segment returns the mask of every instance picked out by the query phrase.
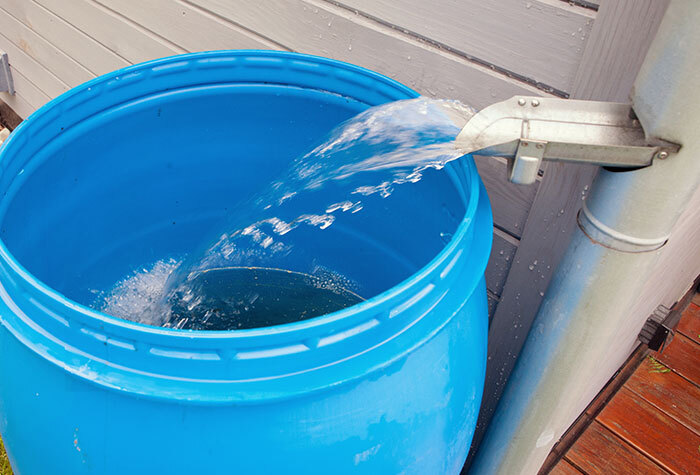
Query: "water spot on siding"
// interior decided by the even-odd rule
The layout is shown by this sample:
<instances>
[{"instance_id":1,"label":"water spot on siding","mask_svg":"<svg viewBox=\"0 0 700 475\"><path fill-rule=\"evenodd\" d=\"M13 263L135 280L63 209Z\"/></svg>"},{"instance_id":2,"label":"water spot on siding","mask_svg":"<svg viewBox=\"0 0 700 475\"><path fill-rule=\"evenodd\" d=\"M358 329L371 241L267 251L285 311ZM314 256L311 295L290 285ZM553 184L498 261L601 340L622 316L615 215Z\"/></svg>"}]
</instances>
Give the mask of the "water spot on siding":
<instances>
[{"instance_id":1,"label":"water spot on siding","mask_svg":"<svg viewBox=\"0 0 700 475\"><path fill-rule=\"evenodd\" d=\"M545 446L554 438L554 434L552 430L551 429L547 429L540 435L536 442L536 447L539 448Z\"/></svg>"}]
</instances>

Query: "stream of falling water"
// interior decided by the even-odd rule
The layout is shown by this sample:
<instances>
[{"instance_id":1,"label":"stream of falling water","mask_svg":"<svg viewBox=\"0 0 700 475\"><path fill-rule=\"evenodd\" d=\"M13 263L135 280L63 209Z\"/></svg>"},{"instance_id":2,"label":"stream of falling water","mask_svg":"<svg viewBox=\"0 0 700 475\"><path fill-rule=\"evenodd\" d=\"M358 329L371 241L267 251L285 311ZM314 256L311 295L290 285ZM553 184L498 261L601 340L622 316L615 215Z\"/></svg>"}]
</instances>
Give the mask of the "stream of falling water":
<instances>
[{"instance_id":1,"label":"stream of falling water","mask_svg":"<svg viewBox=\"0 0 700 475\"><path fill-rule=\"evenodd\" d=\"M268 186L230 211L225 219L185 258L164 260L136 271L99 296L94 303L95 308L118 317L150 325L193 330L228 330L260 327L298 321L338 310L364 300L353 291L353 283L339 274L314 263L312 240L298 237L314 228L319 232L332 226L341 213L359 213L375 199L389 197L398 186L419 182L428 169L442 169L447 163L461 157L453 142L461 127L475 112L457 101L428 99L421 97L373 107L342 123L309 152L291 161L288 170ZM309 262L306 272L288 270L299 267L299 262Z\"/></svg>"}]
</instances>

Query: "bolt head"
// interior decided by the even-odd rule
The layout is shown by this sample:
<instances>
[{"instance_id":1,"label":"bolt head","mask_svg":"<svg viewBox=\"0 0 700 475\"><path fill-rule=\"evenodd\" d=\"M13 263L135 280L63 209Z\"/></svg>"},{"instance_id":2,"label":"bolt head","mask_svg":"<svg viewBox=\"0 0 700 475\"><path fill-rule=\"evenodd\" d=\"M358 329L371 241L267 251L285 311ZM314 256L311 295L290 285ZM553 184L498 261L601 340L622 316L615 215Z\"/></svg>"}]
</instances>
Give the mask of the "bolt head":
<instances>
[{"instance_id":1,"label":"bolt head","mask_svg":"<svg viewBox=\"0 0 700 475\"><path fill-rule=\"evenodd\" d=\"M519 100L518 98L518 103L520 106L524 106L526 104L526 100L522 98L520 98Z\"/></svg>"},{"instance_id":2,"label":"bolt head","mask_svg":"<svg viewBox=\"0 0 700 475\"><path fill-rule=\"evenodd\" d=\"M538 107L540 105L540 101L536 99L533 99L531 103L532 106L534 107Z\"/></svg>"},{"instance_id":3,"label":"bolt head","mask_svg":"<svg viewBox=\"0 0 700 475\"><path fill-rule=\"evenodd\" d=\"M669 153L665 151L662 151L657 154L657 158L661 160L668 158L669 154Z\"/></svg>"}]
</instances>

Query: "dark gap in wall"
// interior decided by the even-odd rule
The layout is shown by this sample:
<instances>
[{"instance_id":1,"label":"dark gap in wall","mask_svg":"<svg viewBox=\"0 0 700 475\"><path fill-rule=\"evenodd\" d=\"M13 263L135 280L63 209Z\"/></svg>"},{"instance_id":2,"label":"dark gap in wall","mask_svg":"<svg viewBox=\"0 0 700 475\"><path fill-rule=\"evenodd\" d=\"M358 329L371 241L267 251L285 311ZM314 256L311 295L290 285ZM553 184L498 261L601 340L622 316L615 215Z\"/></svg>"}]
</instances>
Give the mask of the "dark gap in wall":
<instances>
[{"instance_id":1,"label":"dark gap in wall","mask_svg":"<svg viewBox=\"0 0 700 475\"><path fill-rule=\"evenodd\" d=\"M13 109L1 100L0 101L0 125L1 125L7 128L11 131L13 130L21 123L22 119L20 116L15 113Z\"/></svg>"},{"instance_id":2,"label":"dark gap in wall","mask_svg":"<svg viewBox=\"0 0 700 475\"><path fill-rule=\"evenodd\" d=\"M591 2L586 0L560 0L562 1L570 4L571 5L579 6L585 8L596 11L598 11L599 7L600 6L596 3Z\"/></svg>"}]
</instances>

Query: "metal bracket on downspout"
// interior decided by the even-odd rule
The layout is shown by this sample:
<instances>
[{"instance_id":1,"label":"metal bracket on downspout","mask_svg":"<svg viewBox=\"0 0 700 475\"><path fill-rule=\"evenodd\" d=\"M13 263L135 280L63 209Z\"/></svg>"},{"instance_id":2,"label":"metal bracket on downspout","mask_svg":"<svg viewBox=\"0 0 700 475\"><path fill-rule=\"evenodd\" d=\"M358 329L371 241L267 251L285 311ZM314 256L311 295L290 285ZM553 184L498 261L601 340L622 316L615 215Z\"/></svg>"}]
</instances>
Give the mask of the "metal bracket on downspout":
<instances>
[{"instance_id":1,"label":"metal bracket on downspout","mask_svg":"<svg viewBox=\"0 0 700 475\"><path fill-rule=\"evenodd\" d=\"M509 181L520 184L530 184L535 182L543 160L571 162L623 168L636 168L651 165L654 158L664 159L677 152L681 146L669 142L647 138L641 125L635 117L631 104L535 97L516 96L508 100L490 105L472 117L460 132L455 142L458 149L465 153L500 156L509 158Z\"/></svg>"},{"instance_id":2,"label":"metal bracket on downspout","mask_svg":"<svg viewBox=\"0 0 700 475\"><path fill-rule=\"evenodd\" d=\"M12 95L14 95L15 91L12 77L7 53L0 52L0 92L7 92Z\"/></svg>"}]
</instances>

